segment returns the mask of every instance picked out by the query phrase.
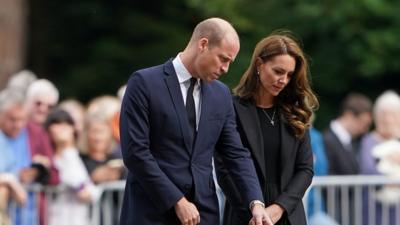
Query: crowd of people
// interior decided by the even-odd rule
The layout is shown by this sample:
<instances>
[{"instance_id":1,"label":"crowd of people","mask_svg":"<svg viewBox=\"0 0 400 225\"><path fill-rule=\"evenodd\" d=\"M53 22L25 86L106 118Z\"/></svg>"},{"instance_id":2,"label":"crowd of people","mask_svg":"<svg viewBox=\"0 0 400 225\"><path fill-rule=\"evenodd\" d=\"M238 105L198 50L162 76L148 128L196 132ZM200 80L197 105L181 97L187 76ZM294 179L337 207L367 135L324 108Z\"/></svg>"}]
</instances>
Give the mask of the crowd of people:
<instances>
[{"instance_id":1,"label":"crowd of people","mask_svg":"<svg viewBox=\"0 0 400 225\"><path fill-rule=\"evenodd\" d=\"M94 99L86 106L74 99L69 99L59 102L59 90L47 79L37 79L32 72L22 71L11 78L6 88L0 92L0 218L1 224L22 224L22 214L31 225L45 224L76 224L89 225L89 203L98 200L100 192L95 186L99 183L124 179L124 170L119 147L119 132L118 127L120 104L124 89L122 86L119 96L101 96ZM31 193L25 191L24 187L36 183L47 185L59 185L65 187L50 200L40 194L39 199ZM8 204L11 200L19 204L16 210L15 218L12 222L7 214Z\"/></svg>"},{"instance_id":2,"label":"crowd of people","mask_svg":"<svg viewBox=\"0 0 400 225\"><path fill-rule=\"evenodd\" d=\"M211 164L213 158L218 182L227 197L223 224L282 224L307 224L302 199L314 176L400 173L400 97L395 91L385 91L374 102L361 93L351 93L343 100L337 118L333 119L326 130L320 132L310 125L319 103L309 84L308 63L297 40L288 33L276 33L263 38L255 47L250 65L233 91L233 102L229 91L222 83L213 81L227 71L239 50L239 40L236 32L228 22L217 18L202 21L195 29L186 49L171 60L162 65L138 71L129 81L124 101L125 85L113 96L100 96L90 101L86 106L78 101L61 95L65 100L59 102L60 92L49 80L39 79L30 71L23 71L13 76L5 89L0 92L0 225L21 224L21 214L28 218L31 225L54 224L89 224L89 203L97 201L101 196L96 184L127 178L127 182L120 224L198 224L202 219L207 225L219 222ZM50 199L45 195L34 196L23 187L35 183L64 186ZM383 202L394 201L389 193L400 190L381 189L379 199ZM12 222L7 213L10 201L18 204L15 218ZM317 207L311 202L309 216L324 212L324 206ZM325 216L324 224L336 224L335 219Z\"/></svg>"}]
</instances>

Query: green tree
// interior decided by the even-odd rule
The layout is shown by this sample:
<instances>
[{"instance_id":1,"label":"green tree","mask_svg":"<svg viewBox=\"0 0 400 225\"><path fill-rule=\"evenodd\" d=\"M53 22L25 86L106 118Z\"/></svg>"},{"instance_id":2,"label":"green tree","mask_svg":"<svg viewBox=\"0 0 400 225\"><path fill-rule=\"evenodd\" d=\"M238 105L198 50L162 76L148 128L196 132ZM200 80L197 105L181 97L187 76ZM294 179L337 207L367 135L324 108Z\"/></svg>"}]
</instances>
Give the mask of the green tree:
<instances>
[{"instance_id":1,"label":"green tree","mask_svg":"<svg viewBox=\"0 0 400 225\"><path fill-rule=\"evenodd\" d=\"M238 78L243 71L251 56L251 52L256 42L277 29L288 29L297 34L310 60L313 86L320 98L321 106L318 113L321 125L326 126L328 120L336 115L339 101L349 92L354 91L365 93L373 99L386 89L399 89L400 80L396 75L400 70L400 62L397 56L400 51L400 47L398 43L400 39L400 15L397 11L400 7L400 2L391 0L336 0L314 1L306 0L300 1L286 0L276 1L236 0L187 0L188 4L199 10L206 16L222 15L232 21L238 29L241 37L242 49L237 70L230 71L235 75L227 83L232 84L237 83Z\"/></svg>"},{"instance_id":2,"label":"green tree","mask_svg":"<svg viewBox=\"0 0 400 225\"><path fill-rule=\"evenodd\" d=\"M400 77L396 76L400 71L400 62L397 58L400 47L400 14L395 11L400 8L400 2L392 0L334 0L316 1L306 0L298 1L288 0L270 1L248 0L175 0L135 1L121 0L109 1L87 0L73 0L63 3L46 0L30 1L31 9L28 67L43 77L53 80L60 89L63 97L74 97L86 101L100 94L114 94L120 85L124 84L132 72L138 69L162 63L185 47L195 24L206 17L215 16L222 17L232 22L241 37L241 50L236 60L231 66L229 73L220 79L231 87L234 87L247 67L254 47L259 40L277 29L287 29L292 31L298 36L305 51L309 55L312 82L321 102L321 106L317 117L317 127L324 128L330 119L336 115L339 101L350 91L362 92L373 98L388 88L399 90Z\"/></svg>"}]
</instances>

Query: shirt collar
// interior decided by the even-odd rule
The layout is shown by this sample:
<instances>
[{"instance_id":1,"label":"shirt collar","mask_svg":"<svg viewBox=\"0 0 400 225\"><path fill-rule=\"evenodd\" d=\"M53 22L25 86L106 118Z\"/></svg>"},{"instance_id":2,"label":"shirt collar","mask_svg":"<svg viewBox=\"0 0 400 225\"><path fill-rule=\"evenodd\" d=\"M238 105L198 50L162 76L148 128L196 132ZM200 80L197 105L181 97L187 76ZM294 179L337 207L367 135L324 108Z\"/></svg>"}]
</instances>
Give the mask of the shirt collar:
<instances>
[{"instance_id":1,"label":"shirt collar","mask_svg":"<svg viewBox=\"0 0 400 225\"><path fill-rule=\"evenodd\" d=\"M179 83L183 83L192 78L192 76L186 68L182 61L181 60L179 54L178 54L172 62L176 72L178 79Z\"/></svg>"},{"instance_id":2,"label":"shirt collar","mask_svg":"<svg viewBox=\"0 0 400 225\"><path fill-rule=\"evenodd\" d=\"M345 146L351 144L352 138L349 132L336 120L335 120L331 122L330 126L332 130L336 135L341 143Z\"/></svg>"}]
</instances>

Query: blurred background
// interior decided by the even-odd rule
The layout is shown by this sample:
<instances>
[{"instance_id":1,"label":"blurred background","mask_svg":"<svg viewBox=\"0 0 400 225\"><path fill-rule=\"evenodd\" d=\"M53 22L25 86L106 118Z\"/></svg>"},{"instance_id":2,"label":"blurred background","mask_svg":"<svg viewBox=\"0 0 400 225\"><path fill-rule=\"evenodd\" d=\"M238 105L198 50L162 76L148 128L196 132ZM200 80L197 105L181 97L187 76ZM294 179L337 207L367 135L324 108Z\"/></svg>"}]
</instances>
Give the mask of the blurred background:
<instances>
[{"instance_id":1,"label":"blurred background","mask_svg":"<svg viewBox=\"0 0 400 225\"><path fill-rule=\"evenodd\" d=\"M311 74L313 87L321 103L315 124L316 128L323 129L328 125L330 119L337 115L338 104L348 92L358 91L373 99L385 90L390 89L400 92L400 62L398 54L400 50L400 16L398 12L400 1L390 0L349 0L301 1L279 0L274 1L236 0L164 0L142 1L115 0L111 1L91 0L50 1L42 0L28 1L24 0L0 0L0 89L4 88L11 75L23 69L29 69L39 77L51 80L60 89L61 99L75 98L85 103L97 96L107 94L114 94L127 80L130 74L137 69L163 63L184 48L190 37L193 27L200 21L207 17L216 16L229 20L238 31L241 39L241 49L237 59L230 69L228 75L223 76L222 81L233 88L248 65L255 43L277 29L287 29L293 31L301 41L311 63Z\"/></svg>"}]
</instances>

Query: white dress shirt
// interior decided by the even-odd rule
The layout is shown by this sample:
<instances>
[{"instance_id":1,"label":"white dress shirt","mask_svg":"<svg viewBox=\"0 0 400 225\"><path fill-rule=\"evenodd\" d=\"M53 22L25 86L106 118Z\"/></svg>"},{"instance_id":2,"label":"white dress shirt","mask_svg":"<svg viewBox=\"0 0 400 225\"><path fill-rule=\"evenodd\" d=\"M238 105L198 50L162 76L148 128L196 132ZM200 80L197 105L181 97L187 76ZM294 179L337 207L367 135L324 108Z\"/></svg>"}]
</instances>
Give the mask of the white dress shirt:
<instances>
[{"instance_id":1,"label":"white dress shirt","mask_svg":"<svg viewBox=\"0 0 400 225\"><path fill-rule=\"evenodd\" d=\"M179 54L178 54L172 62L179 82L183 99L185 106L186 104L186 100L187 94L190 84L190 80L192 76L181 61ZM197 83L195 84L193 92L193 96L195 104L196 118L196 131L198 128L199 120L200 118L201 106L200 102L201 98L201 91L200 84L201 84L199 79L197 79Z\"/></svg>"},{"instance_id":2,"label":"white dress shirt","mask_svg":"<svg viewBox=\"0 0 400 225\"><path fill-rule=\"evenodd\" d=\"M335 135L337 136L339 140L342 144L347 150L351 150L352 144L352 138L350 134L338 121L335 120L330 123L330 127Z\"/></svg>"}]
</instances>

